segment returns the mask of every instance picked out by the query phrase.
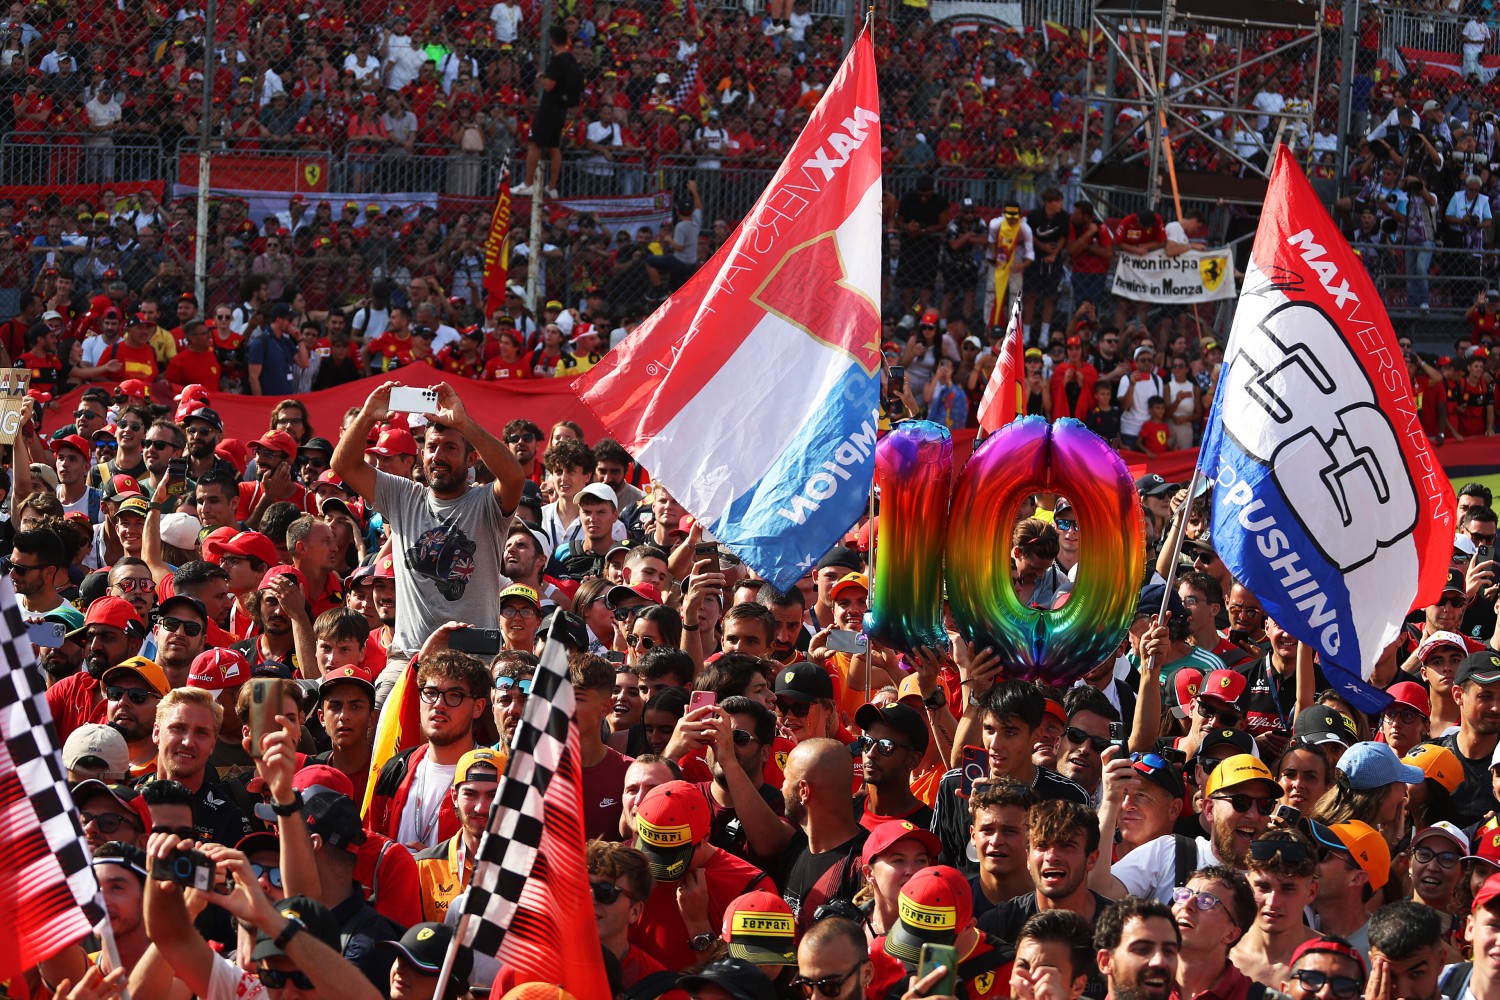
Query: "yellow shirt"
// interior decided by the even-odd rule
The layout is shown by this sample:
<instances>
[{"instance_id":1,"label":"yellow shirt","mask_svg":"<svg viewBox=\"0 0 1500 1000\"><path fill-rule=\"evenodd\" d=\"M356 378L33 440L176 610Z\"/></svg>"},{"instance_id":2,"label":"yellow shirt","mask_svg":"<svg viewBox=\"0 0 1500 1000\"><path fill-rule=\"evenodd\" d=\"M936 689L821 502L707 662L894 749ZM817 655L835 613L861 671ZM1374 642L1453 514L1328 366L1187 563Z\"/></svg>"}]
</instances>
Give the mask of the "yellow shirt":
<instances>
[{"instance_id":1,"label":"yellow shirt","mask_svg":"<svg viewBox=\"0 0 1500 1000\"><path fill-rule=\"evenodd\" d=\"M463 890L472 873L472 865L463 848L463 835L461 831L448 841L418 853L416 857L421 893L422 920L433 922L443 922L450 904Z\"/></svg>"},{"instance_id":2,"label":"yellow shirt","mask_svg":"<svg viewBox=\"0 0 1500 1000\"><path fill-rule=\"evenodd\" d=\"M167 329L157 326L150 339L149 343L156 355L159 365L164 368L168 361L176 355L177 347L175 339Z\"/></svg>"}]
</instances>

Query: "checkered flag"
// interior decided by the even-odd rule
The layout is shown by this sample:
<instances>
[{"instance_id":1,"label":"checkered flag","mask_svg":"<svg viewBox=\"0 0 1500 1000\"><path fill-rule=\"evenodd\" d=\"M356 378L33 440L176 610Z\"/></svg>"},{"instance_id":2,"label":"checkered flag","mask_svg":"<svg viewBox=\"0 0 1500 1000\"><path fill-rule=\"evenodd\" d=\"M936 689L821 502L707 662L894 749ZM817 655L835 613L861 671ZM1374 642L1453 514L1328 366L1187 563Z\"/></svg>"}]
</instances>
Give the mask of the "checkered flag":
<instances>
[{"instance_id":1,"label":"checkered flag","mask_svg":"<svg viewBox=\"0 0 1500 1000\"><path fill-rule=\"evenodd\" d=\"M537 981L563 986L576 998L608 996L584 857L583 816L578 732L573 722L575 696L569 679L566 648L549 637L531 686L523 716L516 729L505 773L501 778L486 832L478 845L472 879L463 904L458 938L481 954L492 955L517 974L516 983Z\"/></svg>"},{"instance_id":2,"label":"checkered flag","mask_svg":"<svg viewBox=\"0 0 1500 1000\"><path fill-rule=\"evenodd\" d=\"M104 913L96 901L99 891L73 800L64 779L59 742L45 696L45 681L35 659L9 577L0 577L0 857L5 859L6 878L0 879L0 925L8 929L0 937L0 980L18 975L88 935Z\"/></svg>"}]
</instances>

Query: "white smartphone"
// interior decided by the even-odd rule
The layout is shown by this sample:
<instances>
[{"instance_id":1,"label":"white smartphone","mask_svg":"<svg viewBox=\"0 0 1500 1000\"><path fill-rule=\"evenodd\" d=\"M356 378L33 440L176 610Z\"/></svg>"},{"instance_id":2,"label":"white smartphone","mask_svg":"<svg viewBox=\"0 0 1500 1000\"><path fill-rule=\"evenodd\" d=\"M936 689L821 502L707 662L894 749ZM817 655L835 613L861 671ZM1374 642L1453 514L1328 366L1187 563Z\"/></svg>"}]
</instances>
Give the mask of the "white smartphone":
<instances>
[{"instance_id":1,"label":"white smartphone","mask_svg":"<svg viewBox=\"0 0 1500 1000\"><path fill-rule=\"evenodd\" d=\"M427 414L437 414L437 394L435 389L401 386L397 386L391 390L388 408L393 411Z\"/></svg>"},{"instance_id":2,"label":"white smartphone","mask_svg":"<svg viewBox=\"0 0 1500 1000\"><path fill-rule=\"evenodd\" d=\"M868 640L864 634L842 629L834 629L827 638L827 647L831 650L851 654L861 654L868 651Z\"/></svg>"}]
</instances>

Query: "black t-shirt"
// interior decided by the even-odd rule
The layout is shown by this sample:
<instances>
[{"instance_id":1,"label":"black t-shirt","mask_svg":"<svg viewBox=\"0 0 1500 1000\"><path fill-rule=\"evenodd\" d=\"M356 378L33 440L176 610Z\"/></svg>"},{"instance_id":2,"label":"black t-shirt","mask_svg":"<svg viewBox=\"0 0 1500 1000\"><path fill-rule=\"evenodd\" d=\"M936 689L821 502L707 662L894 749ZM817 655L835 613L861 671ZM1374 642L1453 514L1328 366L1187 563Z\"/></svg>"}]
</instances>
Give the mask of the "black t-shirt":
<instances>
[{"instance_id":1,"label":"black t-shirt","mask_svg":"<svg viewBox=\"0 0 1500 1000\"><path fill-rule=\"evenodd\" d=\"M962 769L951 769L940 781L934 802L934 815L931 829L940 839L943 849L943 863L952 866L967 878L979 873L978 861L970 860L968 848L971 842L971 819L968 800L959 796L962 786ZM1091 806L1089 794L1079 785L1054 771L1038 767L1031 786L1038 800L1061 799Z\"/></svg>"},{"instance_id":2,"label":"black t-shirt","mask_svg":"<svg viewBox=\"0 0 1500 1000\"><path fill-rule=\"evenodd\" d=\"M1458 732L1453 732L1432 742L1451 750L1459 760L1464 770L1464 781L1452 795L1445 815L1429 818L1429 822L1435 819L1444 819L1461 828L1466 828L1482 819L1487 813L1498 808L1492 789L1489 753L1477 759L1471 759L1463 755L1458 746Z\"/></svg>"},{"instance_id":3,"label":"black t-shirt","mask_svg":"<svg viewBox=\"0 0 1500 1000\"><path fill-rule=\"evenodd\" d=\"M1486 600L1482 596L1470 604L1465 613L1460 626L1461 635L1486 644L1495 632L1497 619L1497 602Z\"/></svg>"},{"instance_id":4,"label":"black t-shirt","mask_svg":"<svg viewBox=\"0 0 1500 1000\"><path fill-rule=\"evenodd\" d=\"M1296 682L1295 673L1283 676L1274 671L1267 655L1233 667L1247 679L1247 687L1239 702L1239 706L1246 714L1246 729L1254 737L1278 728L1290 731L1296 711ZM1314 690L1325 690L1330 686L1320 669L1315 667Z\"/></svg>"},{"instance_id":5,"label":"black t-shirt","mask_svg":"<svg viewBox=\"0 0 1500 1000\"><path fill-rule=\"evenodd\" d=\"M554 88L543 92L540 102L540 111L561 115L577 104L582 88L582 74L576 61L570 52L554 53L547 63L546 77L555 81Z\"/></svg>"},{"instance_id":6,"label":"black t-shirt","mask_svg":"<svg viewBox=\"0 0 1500 1000\"><path fill-rule=\"evenodd\" d=\"M1027 220L1032 231L1033 241L1039 262L1048 251L1043 250L1045 245L1059 243L1064 237L1068 227L1069 217L1066 211L1049 216L1044 209L1038 208L1029 213Z\"/></svg>"},{"instance_id":7,"label":"black t-shirt","mask_svg":"<svg viewBox=\"0 0 1500 1000\"><path fill-rule=\"evenodd\" d=\"M898 207L898 215L903 222L917 222L925 230L939 223L949 204L946 198L934 192L924 200L919 192L913 191L904 196L900 201ZM930 239L937 240L937 236L924 233L914 239ZM907 235L906 239L913 239Z\"/></svg>"},{"instance_id":8,"label":"black t-shirt","mask_svg":"<svg viewBox=\"0 0 1500 1000\"><path fill-rule=\"evenodd\" d=\"M363 890L357 883L341 903L331 908L332 915L339 925L343 957L358 968L383 995L388 991L390 971L396 953L377 946L382 942L399 940L405 929L377 911L366 902Z\"/></svg>"},{"instance_id":9,"label":"black t-shirt","mask_svg":"<svg viewBox=\"0 0 1500 1000\"><path fill-rule=\"evenodd\" d=\"M811 853L806 835L799 830L785 849L775 881L797 920L799 934L811 925L817 908L832 899L851 900L862 885L861 854L869 832L860 827L855 836L834 848L820 853Z\"/></svg>"}]
</instances>

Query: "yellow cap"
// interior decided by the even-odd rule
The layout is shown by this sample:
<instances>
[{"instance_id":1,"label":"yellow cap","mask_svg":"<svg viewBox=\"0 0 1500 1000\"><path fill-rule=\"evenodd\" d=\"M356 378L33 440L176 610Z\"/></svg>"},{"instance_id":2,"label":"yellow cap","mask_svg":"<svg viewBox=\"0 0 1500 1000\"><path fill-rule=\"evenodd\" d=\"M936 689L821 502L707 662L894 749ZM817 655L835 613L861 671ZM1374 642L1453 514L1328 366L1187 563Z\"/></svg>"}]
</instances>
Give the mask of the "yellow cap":
<instances>
[{"instance_id":1,"label":"yellow cap","mask_svg":"<svg viewBox=\"0 0 1500 1000\"><path fill-rule=\"evenodd\" d=\"M492 748L482 747L468 751L461 757L455 769L453 786L457 787L472 780L498 780L498 776L504 771L508 756L504 751ZM492 770L496 777L491 779L488 775Z\"/></svg>"},{"instance_id":2,"label":"yellow cap","mask_svg":"<svg viewBox=\"0 0 1500 1000\"><path fill-rule=\"evenodd\" d=\"M1206 796L1211 797L1224 790L1235 788L1253 782L1262 782L1271 787L1273 796L1279 800L1283 791L1264 762L1249 754L1239 754L1223 760L1215 769L1209 779L1205 792Z\"/></svg>"}]
</instances>

